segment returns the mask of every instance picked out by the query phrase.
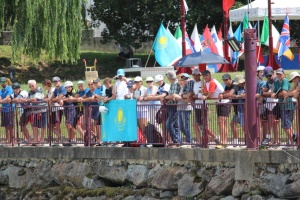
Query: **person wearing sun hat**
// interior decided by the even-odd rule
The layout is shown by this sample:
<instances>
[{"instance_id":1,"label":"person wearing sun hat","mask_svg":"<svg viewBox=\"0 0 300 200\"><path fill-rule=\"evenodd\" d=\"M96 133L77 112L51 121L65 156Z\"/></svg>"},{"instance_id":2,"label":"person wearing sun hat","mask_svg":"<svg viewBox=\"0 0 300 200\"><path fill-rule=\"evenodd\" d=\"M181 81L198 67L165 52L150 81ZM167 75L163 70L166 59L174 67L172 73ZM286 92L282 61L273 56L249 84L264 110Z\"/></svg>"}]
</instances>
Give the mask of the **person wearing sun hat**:
<instances>
[{"instance_id":1,"label":"person wearing sun hat","mask_svg":"<svg viewBox=\"0 0 300 200\"><path fill-rule=\"evenodd\" d=\"M273 93L271 94L271 98L278 98L278 102L283 102L280 106L281 118L281 126L284 131L286 134L288 139L287 141L287 145L291 145L292 143L293 128L292 125L294 116L294 112L295 108L292 98L292 96L289 96L288 92L290 91L291 87L289 82L285 77L284 71L282 68L278 68L276 72L276 76L279 80L275 82L274 89Z\"/></svg>"}]
</instances>

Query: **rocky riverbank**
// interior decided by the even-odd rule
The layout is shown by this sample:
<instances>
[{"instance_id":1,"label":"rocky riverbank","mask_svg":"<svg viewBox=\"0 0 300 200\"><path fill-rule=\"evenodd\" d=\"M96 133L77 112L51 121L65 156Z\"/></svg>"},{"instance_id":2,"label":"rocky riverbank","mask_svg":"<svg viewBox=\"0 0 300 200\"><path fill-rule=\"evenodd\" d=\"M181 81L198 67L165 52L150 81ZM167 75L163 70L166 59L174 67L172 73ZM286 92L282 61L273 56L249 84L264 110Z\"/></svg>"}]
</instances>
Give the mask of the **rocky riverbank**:
<instances>
[{"instance_id":1,"label":"rocky riverbank","mask_svg":"<svg viewBox=\"0 0 300 200\"><path fill-rule=\"evenodd\" d=\"M235 180L235 166L230 163L205 163L198 161L161 161L139 160L83 159L72 160L66 159L0 159L0 199L118 199L224 199L228 200L235 199L297 199L300 195L300 179L299 164L255 164L255 168L253 178L249 180Z\"/></svg>"}]
</instances>

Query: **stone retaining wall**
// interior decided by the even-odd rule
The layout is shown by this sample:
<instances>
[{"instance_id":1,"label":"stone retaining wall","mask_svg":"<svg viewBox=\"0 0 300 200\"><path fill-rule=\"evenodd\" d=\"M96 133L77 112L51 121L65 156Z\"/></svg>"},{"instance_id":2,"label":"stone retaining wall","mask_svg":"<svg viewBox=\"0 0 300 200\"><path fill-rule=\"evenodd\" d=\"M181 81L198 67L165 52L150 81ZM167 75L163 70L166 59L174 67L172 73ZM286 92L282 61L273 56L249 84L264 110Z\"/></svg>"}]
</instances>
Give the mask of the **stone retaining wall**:
<instances>
[{"instance_id":1,"label":"stone retaining wall","mask_svg":"<svg viewBox=\"0 0 300 200\"><path fill-rule=\"evenodd\" d=\"M270 199L279 198L283 199L300 197L300 165L298 151L267 151L234 150L182 149L147 148L116 148L102 147L92 148L72 147L68 148L64 147L1 147L0 152L0 199L90 199L94 196L98 199L227 199Z\"/></svg>"}]
</instances>

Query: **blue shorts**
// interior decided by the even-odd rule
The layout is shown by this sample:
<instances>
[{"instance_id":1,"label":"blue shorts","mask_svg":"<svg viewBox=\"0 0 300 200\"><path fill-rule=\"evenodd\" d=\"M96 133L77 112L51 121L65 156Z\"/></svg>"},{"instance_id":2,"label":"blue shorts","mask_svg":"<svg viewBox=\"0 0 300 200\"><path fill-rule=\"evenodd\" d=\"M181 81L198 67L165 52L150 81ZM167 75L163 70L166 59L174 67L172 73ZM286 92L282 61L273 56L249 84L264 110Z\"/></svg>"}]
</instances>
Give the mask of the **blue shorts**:
<instances>
[{"instance_id":1,"label":"blue shorts","mask_svg":"<svg viewBox=\"0 0 300 200\"><path fill-rule=\"evenodd\" d=\"M76 114L75 107L65 107L64 110L65 117L66 119L65 123L68 124L73 125L71 126L76 127L75 120Z\"/></svg>"},{"instance_id":2,"label":"blue shorts","mask_svg":"<svg viewBox=\"0 0 300 200\"><path fill-rule=\"evenodd\" d=\"M41 113L34 113L33 116L33 120L32 127L45 128L47 123L47 113L45 112Z\"/></svg>"},{"instance_id":3,"label":"blue shorts","mask_svg":"<svg viewBox=\"0 0 300 200\"><path fill-rule=\"evenodd\" d=\"M13 127L14 123L14 117L13 112L3 112L2 110L1 115L1 127Z\"/></svg>"},{"instance_id":4,"label":"blue shorts","mask_svg":"<svg viewBox=\"0 0 300 200\"><path fill-rule=\"evenodd\" d=\"M294 112L294 110L281 110L281 114L282 126L283 129L287 129L291 128L293 120Z\"/></svg>"},{"instance_id":5,"label":"blue shorts","mask_svg":"<svg viewBox=\"0 0 300 200\"><path fill-rule=\"evenodd\" d=\"M234 115L231 122L234 123L238 123L242 126L244 126L244 113L240 112L236 113L238 114L234 114Z\"/></svg>"},{"instance_id":6,"label":"blue shorts","mask_svg":"<svg viewBox=\"0 0 300 200\"><path fill-rule=\"evenodd\" d=\"M99 108L99 106L95 106L97 107L93 106L91 109L91 117L93 120L97 120L98 123L100 113Z\"/></svg>"}]
</instances>

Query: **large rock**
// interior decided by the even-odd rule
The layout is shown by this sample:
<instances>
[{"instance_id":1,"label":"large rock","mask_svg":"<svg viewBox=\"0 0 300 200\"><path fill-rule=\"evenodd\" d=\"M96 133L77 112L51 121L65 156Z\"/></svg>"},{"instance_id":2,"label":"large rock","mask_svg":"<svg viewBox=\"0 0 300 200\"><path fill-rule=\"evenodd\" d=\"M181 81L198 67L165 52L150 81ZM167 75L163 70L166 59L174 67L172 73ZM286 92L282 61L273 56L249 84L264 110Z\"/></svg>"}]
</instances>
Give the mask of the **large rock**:
<instances>
[{"instance_id":1,"label":"large rock","mask_svg":"<svg viewBox=\"0 0 300 200\"><path fill-rule=\"evenodd\" d=\"M38 163L37 164L35 168L34 167L33 175L29 182L26 188L39 187L42 185L44 187L57 185L57 183L55 183L55 178L51 176L51 169L53 165L53 163L49 161L42 161Z\"/></svg>"},{"instance_id":2,"label":"large rock","mask_svg":"<svg viewBox=\"0 0 300 200\"><path fill-rule=\"evenodd\" d=\"M230 195L234 184L234 175L235 171L232 167L231 169L227 169L221 174L217 176L213 177L207 186L205 193L208 195L214 195L212 194L221 195Z\"/></svg>"},{"instance_id":3,"label":"large rock","mask_svg":"<svg viewBox=\"0 0 300 200\"><path fill-rule=\"evenodd\" d=\"M183 167L162 167L155 175L152 180L151 185L159 189L166 190L177 190L178 188L178 180L180 180L183 176L183 175L187 173L187 169Z\"/></svg>"},{"instance_id":4,"label":"large rock","mask_svg":"<svg viewBox=\"0 0 300 200\"><path fill-rule=\"evenodd\" d=\"M292 176L281 173L276 173L278 174L267 174L263 177L261 177L261 181L260 188L265 194L274 194L280 198L294 198L300 196L300 177L298 173L294 173Z\"/></svg>"},{"instance_id":5,"label":"large rock","mask_svg":"<svg viewBox=\"0 0 300 200\"><path fill-rule=\"evenodd\" d=\"M9 183L9 177L7 173L7 170L4 170L0 171L0 185L8 185Z\"/></svg>"},{"instance_id":6,"label":"large rock","mask_svg":"<svg viewBox=\"0 0 300 200\"><path fill-rule=\"evenodd\" d=\"M109 185L110 184L105 181L97 178L99 177L95 176L94 176L90 178L85 176L82 181L82 186L85 188L90 189L94 189L104 187Z\"/></svg>"},{"instance_id":7,"label":"large rock","mask_svg":"<svg viewBox=\"0 0 300 200\"><path fill-rule=\"evenodd\" d=\"M248 193L255 190L255 189L259 187L260 181L261 183L260 179L257 178L246 181L235 181L232 191L232 195L235 197L240 197L247 193Z\"/></svg>"},{"instance_id":8,"label":"large rock","mask_svg":"<svg viewBox=\"0 0 300 200\"><path fill-rule=\"evenodd\" d=\"M129 164L128 169L125 175L125 178L131 182L135 185L139 187L142 186L147 186L148 178L149 171L146 166L142 165L130 165Z\"/></svg>"},{"instance_id":9,"label":"large rock","mask_svg":"<svg viewBox=\"0 0 300 200\"><path fill-rule=\"evenodd\" d=\"M125 177L126 171L127 171L125 166L120 166L116 165L110 166L104 162L99 162L98 164L97 162L93 168L93 171L100 177L106 180L108 180L114 183L121 184L123 184L125 181Z\"/></svg>"},{"instance_id":10,"label":"large rock","mask_svg":"<svg viewBox=\"0 0 300 200\"><path fill-rule=\"evenodd\" d=\"M23 188L27 187L27 185L32 178L32 174L33 174L31 169L21 167L13 166L9 166L6 170L7 174L9 178L9 187L12 188Z\"/></svg>"},{"instance_id":11,"label":"large rock","mask_svg":"<svg viewBox=\"0 0 300 200\"><path fill-rule=\"evenodd\" d=\"M204 186L200 180L196 180L200 178L198 177L193 176L190 174L185 174L178 182L178 195L183 197L188 196L193 197L199 194L203 191L205 187Z\"/></svg>"},{"instance_id":12,"label":"large rock","mask_svg":"<svg viewBox=\"0 0 300 200\"><path fill-rule=\"evenodd\" d=\"M51 177L53 177L57 184L69 183L71 185L78 186L76 187L80 187L82 186L82 182L85 176L91 173L92 173L92 168L90 164L85 162L71 161L73 162L67 163L59 163L54 165L51 170Z\"/></svg>"}]
</instances>

